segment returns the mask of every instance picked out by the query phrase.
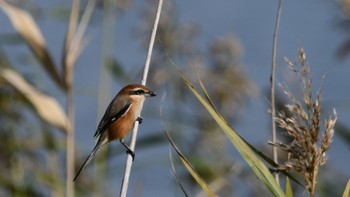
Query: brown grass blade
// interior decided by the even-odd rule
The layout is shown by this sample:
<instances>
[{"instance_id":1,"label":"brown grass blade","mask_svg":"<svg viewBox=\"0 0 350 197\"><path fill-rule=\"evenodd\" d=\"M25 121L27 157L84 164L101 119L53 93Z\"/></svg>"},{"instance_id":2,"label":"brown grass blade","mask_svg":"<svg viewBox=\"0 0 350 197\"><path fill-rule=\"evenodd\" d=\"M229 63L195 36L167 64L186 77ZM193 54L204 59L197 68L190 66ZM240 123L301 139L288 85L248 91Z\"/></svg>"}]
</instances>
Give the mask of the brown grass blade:
<instances>
[{"instance_id":1,"label":"brown grass blade","mask_svg":"<svg viewBox=\"0 0 350 197\"><path fill-rule=\"evenodd\" d=\"M61 89L66 90L66 87L56 68L56 67L49 53L44 39L41 32L32 17L25 11L15 7L9 4L2 0L0 0L0 6L9 18L12 24L20 36L25 40L45 69L52 79Z\"/></svg>"},{"instance_id":2,"label":"brown grass blade","mask_svg":"<svg viewBox=\"0 0 350 197\"><path fill-rule=\"evenodd\" d=\"M36 89L30 84L19 74L15 71L10 69L0 69L0 76L9 84L19 91L33 106L40 117L45 121L61 129L66 132L70 130L67 125L67 118L63 110L58 102L53 98L40 92L40 91Z\"/></svg>"},{"instance_id":3,"label":"brown grass blade","mask_svg":"<svg viewBox=\"0 0 350 197\"><path fill-rule=\"evenodd\" d=\"M195 170L190 163L181 152L178 148L174 142L171 138L169 134L165 129L164 132L167 138L174 149L180 158L182 162L195 180L199 184L209 197L214 197L219 196L213 192L208 185L199 175Z\"/></svg>"},{"instance_id":4,"label":"brown grass blade","mask_svg":"<svg viewBox=\"0 0 350 197\"><path fill-rule=\"evenodd\" d=\"M186 191L183 185L180 180L180 179L177 174L174 164L171 151L171 147L169 145L169 157L171 165L172 173L176 182L185 196L187 197L189 196Z\"/></svg>"},{"instance_id":5,"label":"brown grass blade","mask_svg":"<svg viewBox=\"0 0 350 197\"><path fill-rule=\"evenodd\" d=\"M171 138L170 135L167 130L165 123L161 120L161 124L164 132L170 144L174 149L187 169L195 180L201 186L203 190L208 196L213 197L217 196L209 186L198 174L189 162L181 152ZM173 161L172 156L170 151L169 149L169 153L173 174L174 176L176 181L180 187L186 197L188 195L183 186L179 180L176 174L175 168L173 164ZM162 96L160 110L160 116L162 120L163 115L163 104L166 97L166 93Z\"/></svg>"}]
</instances>

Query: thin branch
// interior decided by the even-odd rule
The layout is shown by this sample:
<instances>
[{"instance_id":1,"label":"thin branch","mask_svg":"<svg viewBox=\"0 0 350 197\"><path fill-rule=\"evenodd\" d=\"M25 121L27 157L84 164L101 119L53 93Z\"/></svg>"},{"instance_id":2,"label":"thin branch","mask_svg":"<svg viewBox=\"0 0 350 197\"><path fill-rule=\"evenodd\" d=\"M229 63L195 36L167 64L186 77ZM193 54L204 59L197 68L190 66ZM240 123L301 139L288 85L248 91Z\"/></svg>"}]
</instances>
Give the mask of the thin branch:
<instances>
[{"instance_id":1,"label":"thin branch","mask_svg":"<svg viewBox=\"0 0 350 197\"><path fill-rule=\"evenodd\" d=\"M74 104L73 98L72 83L72 78L73 76L71 66L73 65L68 65L69 47L72 42L78 19L78 15L80 4L79 0L72 1L72 6L70 18L68 27L66 35L65 45L63 51L63 57L62 61L64 72L64 78L67 89L66 97L67 99L66 104L67 122L69 130L67 134L66 141L66 197L74 197L74 183L72 180L74 176L74 172L75 160L74 161L75 153L75 147L74 122L74 108L73 110Z\"/></svg>"},{"instance_id":2,"label":"thin branch","mask_svg":"<svg viewBox=\"0 0 350 197\"><path fill-rule=\"evenodd\" d=\"M280 17L282 4L282 0L279 0L278 7L277 16L276 18L275 29L273 37L272 61L271 68L271 79L270 77L271 83L271 113L272 133L272 142L276 144L277 139L276 134L276 125L274 117L276 116L275 95L275 73L276 61L277 47L278 29L279 31ZM274 162L278 164L278 158L277 147L272 145L272 149L273 157ZM277 172L275 175L276 182L279 184L279 175Z\"/></svg>"},{"instance_id":3,"label":"thin branch","mask_svg":"<svg viewBox=\"0 0 350 197\"><path fill-rule=\"evenodd\" d=\"M145 61L143 76L141 83L142 85L146 85L146 82L148 74L149 66L151 58L154 43L157 29L160 17L163 0L159 0L155 19L153 29L152 27L152 32L149 46L146 60ZM132 157L128 153L127 157L127 161L126 161L124 174L120 195L121 197L125 197L126 196L129 180L132 163ZM134 127L131 138L130 146L129 146L132 151L134 151L135 147L136 140L139 123L138 121L135 121Z\"/></svg>"},{"instance_id":4,"label":"thin branch","mask_svg":"<svg viewBox=\"0 0 350 197\"><path fill-rule=\"evenodd\" d=\"M67 155L66 164L67 168L66 187L66 196L69 197L73 197L74 195L74 182L72 181L74 176L74 172L75 160L74 162L75 155L74 153L75 149L75 145L74 124L74 111L73 90L71 85L70 85L67 90L67 114L69 127L68 127L70 130L67 135L66 143Z\"/></svg>"}]
</instances>

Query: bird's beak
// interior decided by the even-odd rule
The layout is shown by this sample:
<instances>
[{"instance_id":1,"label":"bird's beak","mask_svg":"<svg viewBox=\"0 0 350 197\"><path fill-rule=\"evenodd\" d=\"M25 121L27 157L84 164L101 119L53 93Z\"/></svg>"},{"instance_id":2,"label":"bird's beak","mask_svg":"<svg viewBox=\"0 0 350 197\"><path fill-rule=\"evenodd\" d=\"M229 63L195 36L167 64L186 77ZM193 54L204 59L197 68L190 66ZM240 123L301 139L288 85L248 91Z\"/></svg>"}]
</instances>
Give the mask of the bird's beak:
<instances>
[{"instance_id":1,"label":"bird's beak","mask_svg":"<svg viewBox=\"0 0 350 197\"><path fill-rule=\"evenodd\" d=\"M150 91L149 90L148 95L151 97L157 96L156 95L154 92Z\"/></svg>"}]
</instances>

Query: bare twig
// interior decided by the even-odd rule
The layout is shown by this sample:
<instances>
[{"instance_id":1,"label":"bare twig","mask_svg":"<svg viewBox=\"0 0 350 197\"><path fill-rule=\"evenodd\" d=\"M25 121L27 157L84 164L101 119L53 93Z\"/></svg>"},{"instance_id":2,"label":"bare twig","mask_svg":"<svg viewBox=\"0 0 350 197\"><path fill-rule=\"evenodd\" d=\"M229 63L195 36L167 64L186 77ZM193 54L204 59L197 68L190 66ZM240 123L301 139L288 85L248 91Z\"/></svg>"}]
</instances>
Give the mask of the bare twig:
<instances>
[{"instance_id":1,"label":"bare twig","mask_svg":"<svg viewBox=\"0 0 350 197\"><path fill-rule=\"evenodd\" d=\"M68 119L67 123L69 126L67 127L71 130L67 133L67 139L66 143L68 144L66 145L67 151L67 155L66 164L67 168L66 187L66 196L69 197L73 197L74 195L74 182L72 181L74 176L74 156L75 139L74 132L74 110L73 91L70 85L67 90L67 115Z\"/></svg>"},{"instance_id":2,"label":"bare twig","mask_svg":"<svg viewBox=\"0 0 350 197\"><path fill-rule=\"evenodd\" d=\"M275 31L273 37L272 61L271 68L271 79L270 77L271 83L271 112L272 132L272 142L276 144L276 125L274 117L276 116L275 95L275 70L276 64L277 44L278 31L279 29L280 17L282 2L282 0L279 0L278 8L275 26ZM272 149L273 157L274 162L278 164L278 158L277 147L272 145ZM278 173L275 173L275 178L277 183L279 184L279 177Z\"/></svg>"},{"instance_id":3,"label":"bare twig","mask_svg":"<svg viewBox=\"0 0 350 197\"><path fill-rule=\"evenodd\" d=\"M157 29L161 12L161 11L163 0L159 0L158 5L157 11L152 32L149 46L146 60L145 61L143 76L141 83L142 85L146 85L146 83L149 67L150 62L154 43ZM132 157L128 153L127 158L122 185L120 195L121 197L125 197L127 192L128 185L129 179L132 163ZM134 127L131 138L130 146L129 146L132 151L134 151L138 128L139 123L137 122L139 121L135 121Z\"/></svg>"},{"instance_id":4,"label":"bare twig","mask_svg":"<svg viewBox=\"0 0 350 197\"><path fill-rule=\"evenodd\" d=\"M67 96L66 110L68 121L66 123L70 125L70 129L67 134L66 143L66 174L67 172L66 179L66 197L70 197L74 196L74 183L72 179L74 175L74 166L75 160L74 162L75 139L73 131L74 115L74 108L73 110L74 105L72 89L71 84L72 80L72 76L73 76L71 67L69 67L73 65L68 65L67 59L69 52L69 47L72 42L73 37L76 27L78 19L78 15L80 4L79 0L72 1L72 6L70 18L68 27L66 35L65 45L63 50L63 54L62 61L64 72L64 79L66 86L69 84L71 85L67 88L67 93L66 98Z\"/></svg>"}]
</instances>

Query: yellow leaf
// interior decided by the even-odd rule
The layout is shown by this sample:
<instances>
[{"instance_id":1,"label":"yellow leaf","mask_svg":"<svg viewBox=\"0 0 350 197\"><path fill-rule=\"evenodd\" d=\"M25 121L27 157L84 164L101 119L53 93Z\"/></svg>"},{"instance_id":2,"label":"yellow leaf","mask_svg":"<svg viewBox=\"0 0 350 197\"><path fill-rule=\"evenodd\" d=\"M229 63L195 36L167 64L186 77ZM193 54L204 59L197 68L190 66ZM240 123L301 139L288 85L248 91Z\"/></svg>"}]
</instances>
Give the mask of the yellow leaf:
<instances>
[{"instance_id":1,"label":"yellow leaf","mask_svg":"<svg viewBox=\"0 0 350 197\"><path fill-rule=\"evenodd\" d=\"M293 192L289 178L290 177L286 177L286 197L293 197L294 196Z\"/></svg>"},{"instance_id":2,"label":"yellow leaf","mask_svg":"<svg viewBox=\"0 0 350 197\"><path fill-rule=\"evenodd\" d=\"M350 195L350 179L347 184L343 194L342 197L349 197Z\"/></svg>"},{"instance_id":3,"label":"yellow leaf","mask_svg":"<svg viewBox=\"0 0 350 197\"><path fill-rule=\"evenodd\" d=\"M10 69L0 69L0 76L8 83L20 92L33 106L40 117L47 122L59 128L64 130L66 132L70 132L70 126L68 126L67 118L63 110L58 102L53 98L49 96L42 93L26 81L21 75L14 71Z\"/></svg>"},{"instance_id":4,"label":"yellow leaf","mask_svg":"<svg viewBox=\"0 0 350 197\"><path fill-rule=\"evenodd\" d=\"M196 181L202 188L209 197L216 197L219 195L217 195L212 191L208 185L200 176L195 170L189 162L181 152L171 138L168 132L164 129L164 132L170 143L175 150L184 165L189 172Z\"/></svg>"}]
</instances>

